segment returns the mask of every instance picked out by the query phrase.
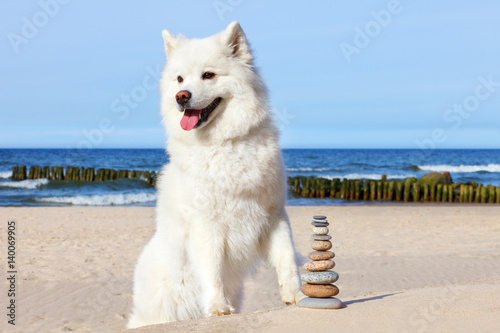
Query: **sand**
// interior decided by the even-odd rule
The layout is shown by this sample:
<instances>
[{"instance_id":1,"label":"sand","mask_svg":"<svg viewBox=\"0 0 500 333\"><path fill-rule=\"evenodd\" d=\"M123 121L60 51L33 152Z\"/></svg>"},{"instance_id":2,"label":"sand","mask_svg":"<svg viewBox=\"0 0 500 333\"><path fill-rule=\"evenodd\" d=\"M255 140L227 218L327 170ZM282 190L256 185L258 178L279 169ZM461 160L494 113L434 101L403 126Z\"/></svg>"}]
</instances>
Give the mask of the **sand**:
<instances>
[{"instance_id":1,"label":"sand","mask_svg":"<svg viewBox=\"0 0 500 333\"><path fill-rule=\"evenodd\" d=\"M133 332L314 332L339 330L343 332L496 332L500 327L500 207L492 205L413 204L409 205L370 205L315 207L286 207L291 219L294 238L300 262L304 263L310 250L310 217L316 214L327 215L332 223L330 230L334 246L336 270L341 276L337 284L340 289L339 297L347 306L340 310L310 310L281 304L275 275L272 269L261 265L246 281L242 314L152 326L139 329ZM17 236L16 251L16 327L7 324L7 263L3 254L1 259L2 275L1 308L5 309L0 325L0 332L123 332L130 312L132 296L132 274L138 255L154 231L154 207L98 207L24 208L1 208L0 241L6 253L7 221L15 219Z\"/></svg>"}]
</instances>

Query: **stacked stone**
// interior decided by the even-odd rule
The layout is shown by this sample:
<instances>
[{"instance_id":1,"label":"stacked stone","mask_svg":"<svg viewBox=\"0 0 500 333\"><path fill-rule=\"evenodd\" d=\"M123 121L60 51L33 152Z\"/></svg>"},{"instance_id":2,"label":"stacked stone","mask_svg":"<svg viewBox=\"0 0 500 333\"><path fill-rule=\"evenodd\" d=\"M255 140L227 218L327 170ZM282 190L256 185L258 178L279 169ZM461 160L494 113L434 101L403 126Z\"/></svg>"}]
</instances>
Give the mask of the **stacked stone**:
<instances>
[{"instance_id":1,"label":"stacked stone","mask_svg":"<svg viewBox=\"0 0 500 333\"><path fill-rule=\"evenodd\" d=\"M334 297L339 293L339 289L333 283L338 280L338 274L331 270L335 265L334 261L329 259L334 258L335 254L329 250L332 248L331 238L328 227L329 223L326 217L318 215L313 217L312 222L314 234L310 236L313 240L312 248L316 251L311 252L308 256L312 261L305 264L304 268L307 272L302 274L301 278L304 283L301 290L307 297L299 301L298 307L324 309L339 309L343 306L342 301Z\"/></svg>"}]
</instances>

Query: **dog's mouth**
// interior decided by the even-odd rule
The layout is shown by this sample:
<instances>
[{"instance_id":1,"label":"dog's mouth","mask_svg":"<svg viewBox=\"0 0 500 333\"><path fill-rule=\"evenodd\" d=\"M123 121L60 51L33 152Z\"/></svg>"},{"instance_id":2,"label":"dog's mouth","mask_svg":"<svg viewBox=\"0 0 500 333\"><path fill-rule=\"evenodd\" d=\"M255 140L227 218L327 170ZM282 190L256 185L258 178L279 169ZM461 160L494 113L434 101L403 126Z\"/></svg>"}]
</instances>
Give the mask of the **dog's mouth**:
<instances>
[{"instance_id":1,"label":"dog's mouth","mask_svg":"<svg viewBox=\"0 0 500 333\"><path fill-rule=\"evenodd\" d=\"M222 98L218 97L206 107L202 109L186 109L180 123L181 127L186 131L189 131L196 127L198 127L202 124L207 121L209 116L217 107L221 103Z\"/></svg>"}]
</instances>

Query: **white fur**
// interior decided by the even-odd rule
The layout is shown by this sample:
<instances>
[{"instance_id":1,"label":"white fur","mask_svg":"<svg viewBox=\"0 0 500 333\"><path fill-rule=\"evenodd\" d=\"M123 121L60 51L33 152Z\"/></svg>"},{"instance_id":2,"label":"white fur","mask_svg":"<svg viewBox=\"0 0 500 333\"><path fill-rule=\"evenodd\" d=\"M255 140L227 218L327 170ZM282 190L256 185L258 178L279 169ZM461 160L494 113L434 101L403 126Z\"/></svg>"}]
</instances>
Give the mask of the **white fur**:
<instances>
[{"instance_id":1,"label":"white fur","mask_svg":"<svg viewBox=\"0 0 500 333\"><path fill-rule=\"evenodd\" d=\"M233 21L223 32L204 39L189 39L174 36L163 30L167 60L160 87L162 96L161 107L168 136L168 148L170 163L163 168L157 184L158 191L156 232L138 260L134 280L134 310L128 326L130 328L159 323L233 313L239 307L242 282L247 272L260 257L276 268L283 302L295 304L300 286L288 216L285 211L285 179L277 133L269 114L265 86L252 64L253 60L246 38L238 23ZM221 103L202 126L185 132L179 124L183 114L175 99L176 92L186 89L193 94L188 108L202 109L218 97L223 98ZM217 74L212 80L202 80L201 76L206 70ZM179 75L184 79L182 83L176 82Z\"/></svg>"}]
</instances>

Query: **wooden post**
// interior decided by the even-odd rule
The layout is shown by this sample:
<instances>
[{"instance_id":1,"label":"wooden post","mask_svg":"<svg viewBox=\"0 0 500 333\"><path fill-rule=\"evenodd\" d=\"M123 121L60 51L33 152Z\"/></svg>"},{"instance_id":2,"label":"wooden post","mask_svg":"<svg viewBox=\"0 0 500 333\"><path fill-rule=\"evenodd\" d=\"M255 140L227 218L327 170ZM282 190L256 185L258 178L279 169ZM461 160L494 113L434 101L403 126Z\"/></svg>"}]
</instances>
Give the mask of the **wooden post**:
<instances>
[{"instance_id":1,"label":"wooden post","mask_svg":"<svg viewBox=\"0 0 500 333\"><path fill-rule=\"evenodd\" d=\"M309 192L309 198L314 198L316 195L316 188L315 183L316 185L315 179L314 177L310 177L310 181L309 183L310 187ZM149 172L147 171L145 172L144 173L144 177L146 180L149 176Z\"/></svg>"},{"instance_id":2,"label":"wooden post","mask_svg":"<svg viewBox=\"0 0 500 333\"><path fill-rule=\"evenodd\" d=\"M476 194L477 196L476 190L474 186L475 185L469 185L469 201L467 202L471 203L474 202L475 198Z\"/></svg>"},{"instance_id":3,"label":"wooden post","mask_svg":"<svg viewBox=\"0 0 500 333\"><path fill-rule=\"evenodd\" d=\"M93 168L89 168L89 179L87 180L92 181L96 180L95 179L95 169Z\"/></svg>"},{"instance_id":4,"label":"wooden post","mask_svg":"<svg viewBox=\"0 0 500 333\"><path fill-rule=\"evenodd\" d=\"M449 203L453 203L455 198L454 190L454 186L455 185L451 184L449 185L448 186L448 201Z\"/></svg>"},{"instance_id":5,"label":"wooden post","mask_svg":"<svg viewBox=\"0 0 500 333\"><path fill-rule=\"evenodd\" d=\"M378 201L382 200L383 196L383 183L382 181L378 181L376 182L377 188L377 199Z\"/></svg>"},{"instance_id":6,"label":"wooden post","mask_svg":"<svg viewBox=\"0 0 500 333\"><path fill-rule=\"evenodd\" d=\"M398 181L396 184L395 197L398 202L402 200L402 198L404 190L404 185L402 181Z\"/></svg>"},{"instance_id":7,"label":"wooden post","mask_svg":"<svg viewBox=\"0 0 500 333\"><path fill-rule=\"evenodd\" d=\"M151 185L154 186L156 186L157 177L157 173L155 171L154 174Z\"/></svg>"},{"instance_id":8,"label":"wooden post","mask_svg":"<svg viewBox=\"0 0 500 333\"><path fill-rule=\"evenodd\" d=\"M325 198L325 191L324 180L322 178L318 178L316 181L317 187L317 197L321 198Z\"/></svg>"},{"instance_id":9,"label":"wooden post","mask_svg":"<svg viewBox=\"0 0 500 333\"><path fill-rule=\"evenodd\" d=\"M423 194L422 201L427 202L428 202L429 198L429 186L428 184L424 184L423 187Z\"/></svg>"},{"instance_id":10,"label":"wooden post","mask_svg":"<svg viewBox=\"0 0 500 333\"><path fill-rule=\"evenodd\" d=\"M370 188L370 200L374 201L375 199L376 201L376 185L375 181L371 181L369 182Z\"/></svg>"},{"instance_id":11,"label":"wooden post","mask_svg":"<svg viewBox=\"0 0 500 333\"><path fill-rule=\"evenodd\" d=\"M299 193L301 189L300 186L300 178L296 177L294 177L292 181L293 181L293 192L295 193ZM133 174L130 172L129 170L129 174ZM128 178L133 178L131 177L130 177Z\"/></svg>"},{"instance_id":12,"label":"wooden post","mask_svg":"<svg viewBox=\"0 0 500 333\"><path fill-rule=\"evenodd\" d=\"M362 181L358 180L356 180L354 186L355 186L354 191L355 196L354 197L355 200L360 200L362 184Z\"/></svg>"},{"instance_id":13,"label":"wooden post","mask_svg":"<svg viewBox=\"0 0 500 333\"><path fill-rule=\"evenodd\" d=\"M33 166L32 165L29 169L28 179L34 179L34 175L35 167Z\"/></svg>"},{"instance_id":14,"label":"wooden post","mask_svg":"<svg viewBox=\"0 0 500 333\"><path fill-rule=\"evenodd\" d=\"M442 194L443 184L437 184L436 187L436 193L435 200L436 202L440 202L441 200Z\"/></svg>"},{"instance_id":15,"label":"wooden post","mask_svg":"<svg viewBox=\"0 0 500 333\"><path fill-rule=\"evenodd\" d=\"M481 197L480 202L482 203L486 203L488 199L488 194L487 187L481 187Z\"/></svg>"},{"instance_id":16,"label":"wooden post","mask_svg":"<svg viewBox=\"0 0 500 333\"><path fill-rule=\"evenodd\" d=\"M301 196L307 198L309 195L309 179L305 179L305 182L303 182L303 186L301 194Z\"/></svg>"},{"instance_id":17,"label":"wooden post","mask_svg":"<svg viewBox=\"0 0 500 333\"><path fill-rule=\"evenodd\" d=\"M21 165L19 169L18 178L18 180L26 180L27 178L27 170L26 166L22 165Z\"/></svg>"},{"instance_id":18,"label":"wooden post","mask_svg":"<svg viewBox=\"0 0 500 333\"><path fill-rule=\"evenodd\" d=\"M413 187L412 195L413 197L413 201L418 202L420 201L420 184L418 182L414 182L412 187Z\"/></svg>"},{"instance_id":19,"label":"wooden post","mask_svg":"<svg viewBox=\"0 0 500 333\"><path fill-rule=\"evenodd\" d=\"M405 182L404 185L404 195L403 193L404 198L404 202L409 202L410 198L410 196L411 186L409 182Z\"/></svg>"},{"instance_id":20,"label":"wooden post","mask_svg":"<svg viewBox=\"0 0 500 333\"><path fill-rule=\"evenodd\" d=\"M341 199L345 199L345 187L347 180L344 178L341 183L340 186L340 197Z\"/></svg>"},{"instance_id":21,"label":"wooden post","mask_svg":"<svg viewBox=\"0 0 500 333\"><path fill-rule=\"evenodd\" d=\"M463 199L461 199L461 202L464 203L468 203L469 201L469 186L467 185L462 185L463 189Z\"/></svg>"},{"instance_id":22,"label":"wooden post","mask_svg":"<svg viewBox=\"0 0 500 333\"><path fill-rule=\"evenodd\" d=\"M335 198L337 193L338 193L339 189L340 180L337 178L333 179L332 178L331 185L330 196L331 198Z\"/></svg>"},{"instance_id":23,"label":"wooden post","mask_svg":"<svg viewBox=\"0 0 500 333\"><path fill-rule=\"evenodd\" d=\"M369 199L369 183L368 181L364 181L363 186L363 199L364 201L368 201Z\"/></svg>"},{"instance_id":24,"label":"wooden post","mask_svg":"<svg viewBox=\"0 0 500 333\"><path fill-rule=\"evenodd\" d=\"M481 201L482 189L483 185L481 184L477 187L476 191L476 195L474 199L475 204L476 203L480 203Z\"/></svg>"},{"instance_id":25,"label":"wooden post","mask_svg":"<svg viewBox=\"0 0 500 333\"><path fill-rule=\"evenodd\" d=\"M50 167L48 166L44 166L43 169L43 178L48 179L50 179Z\"/></svg>"},{"instance_id":26,"label":"wooden post","mask_svg":"<svg viewBox=\"0 0 500 333\"><path fill-rule=\"evenodd\" d=\"M488 203L494 203L495 201L495 196L496 188L494 186L490 185L488 185L489 192L488 195Z\"/></svg>"},{"instance_id":27,"label":"wooden post","mask_svg":"<svg viewBox=\"0 0 500 333\"><path fill-rule=\"evenodd\" d=\"M74 180L74 168L72 167L67 167L66 170L66 180L70 180L68 181Z\"/></svg>"},{"instance_id":28,"label":"wooden post","mask_svg":"<svg viewBox=\"0 0 500 333\"><path fill-rule=\"evenodd\" d=\"M349 198L350 200L354 200L355 194L355 182L354 180L350 180L349 183Z\"/></svg>"},{"instance_id":29,"label":"wooden post","mask_svg":"<svg viewBox=\"0 0 500 333\"><path fill-rule=\"evenodd\" d=\"M388 182L387 198L389 201L393 201L394 195L394 185L395 185L394 181L390 181L391 182Z\"/></svg>"},{"instance_id":30,"label":"wooden post","mask_svg":"<svg viewBox=\"0 0 500 333\"><path fill-rule=\"evenodd\" d=\"M434 202L435 201L436 191L436 184L431 184L429 185L430 191L430 202Z\"/></svg>"},{"instance_id":31,"label":"wooden post","mask_svg":"<svg viewBox=\"0 0 500 333\"><path fill-rule=\"evenodd\" d=\"M18 180L18 178L19 166L13 166L12 169L12 174L11 178L14 180Z\"/></svg>"},{"instance_id":32,"label":"wooden post","mask_svg":"<svg viewBox=\"0 0 500 333\"><path fill-rule=\"evenodd\" d=\"M384 181L383 182L383 199L388 199L388 182Z\"/></svg>"},{"instance_id":33,"label":"wooden post","mask_svg":"<svg viewBox=\"0 0 500 333\"><path fill-rule=\"evenodd\" d=\"M500 203L500 186L498 187L496 187L496 199L495 201L497 204Z\"/></svg>"},{"instance_id":34,"label":"wooden post","mask_svg":"<svg viewBox=\"0 0 500 333\"><path fill-rule=\"evenodd\" d=\"M34 177L34 179L39 179L41 178L42 170L41 166L35 166Z\"/></svg>"},{"instance_id":35,"label":"wooden post","mask_svg":"<svg viewBox=\"0 0 500 333\"><path fill-rule=\"evenodd\" d=\"M447 185L443 185L442 191L442 195L441 200L443 202L447 202L448 200L449 193L448 195L449 186Z\"/></svg>"},{"instance_id":36,"label":"wooden post","mask_svg":"<svg viewBox=\"0 0 500 333\"><path fill-rule=\"evenodd\" d=\"M55 179L56 175L56 167L51 167L51 174L50 179L53 180Z\"/></svg>"}]
</instances>

